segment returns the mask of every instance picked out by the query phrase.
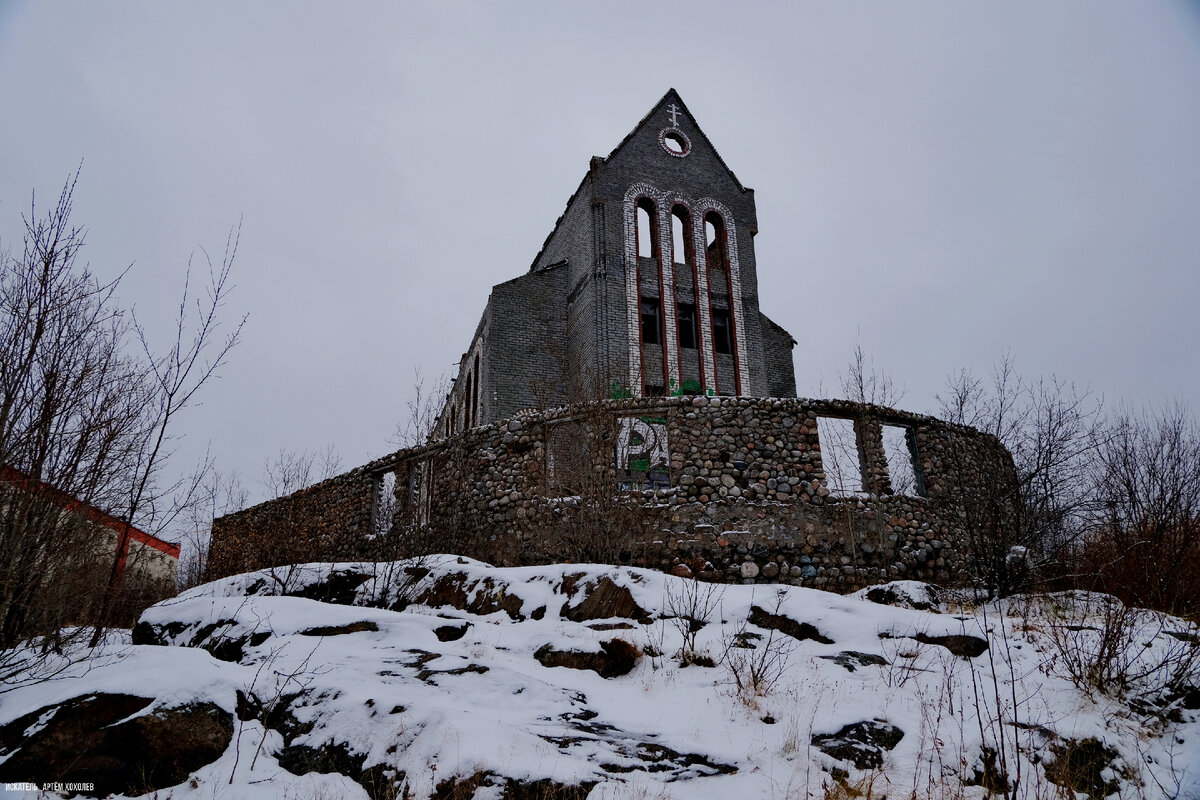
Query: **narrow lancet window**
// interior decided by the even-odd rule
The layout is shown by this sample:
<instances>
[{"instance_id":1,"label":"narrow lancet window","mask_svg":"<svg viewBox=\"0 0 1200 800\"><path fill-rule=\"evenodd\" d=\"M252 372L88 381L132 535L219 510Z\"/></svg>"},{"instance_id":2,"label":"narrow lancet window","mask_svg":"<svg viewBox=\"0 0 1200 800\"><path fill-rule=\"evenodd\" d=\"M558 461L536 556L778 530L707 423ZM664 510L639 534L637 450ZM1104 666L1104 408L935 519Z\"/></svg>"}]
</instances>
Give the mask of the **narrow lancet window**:
<instances>
[{"instance_id":1,"label":"narrow lancet window","mask_svg":"<svg viewBox=\"0 0 1200 800\"><path fill-rule=\"evenodd\" d=\"M471 399L471 422L473 426L478 424L479 384L480 357L478 353L474 356L474 372L475 380L473 384L473 391Z\"/></svg>"},{"instance_id":2,"label":"narrow lancet window","mask_svg":"<svg viewBox=\"0 0 1200 800\"><path fill-rule=\"evenodd\" d=\"M647 199L638 200L637 211L637 253L639 258L653 258L655 251L655 239L654 208L652 203Z\"/></svg>"},{"instance_id":3,"label":"narrow lancet window","mask_svg":"<svg viewBox=\"0 0 1200 800\"><path fill-rule=\"evenodd\" d=\"M728 259L726 249L726 239L724 222L720 215L711 210L705 217L706 260L709 268L726 269L728 265Z\"/></svg>"},{"instance_id":4,"label":"narrow lancet window","mask_svg":"<svg viewBox=\"0 0 1200 800\"><path fill-rule=\"evenodd\" d=\"M466 390L464 394L464 401L463 426L464 430L469 429L473 426L473 421L471 415L471 399L473 395L473 375L468 372L466 380Z\"/></svg>"},{"instance_id":5,"label":"narrow lancet window","mask_svg":"<svg viewBox=\"0 0 1200 800\"><path fill-rule=\"evenodd\" d=\"M671 218L673 263L685 265L691 263L689 243L687 237L688 223L687 210L681 206L676 206L672 211Z\"/></svg>"}]
</instances>

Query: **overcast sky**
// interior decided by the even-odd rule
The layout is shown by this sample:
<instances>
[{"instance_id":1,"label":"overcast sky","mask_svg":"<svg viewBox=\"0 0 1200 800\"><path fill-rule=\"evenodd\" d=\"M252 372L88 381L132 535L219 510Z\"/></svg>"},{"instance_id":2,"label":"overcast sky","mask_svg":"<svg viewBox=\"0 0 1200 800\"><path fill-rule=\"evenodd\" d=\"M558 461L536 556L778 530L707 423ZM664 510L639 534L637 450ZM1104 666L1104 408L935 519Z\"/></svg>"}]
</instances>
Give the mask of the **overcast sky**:
<instances>
[{"instance_id":1,"label":"overcast sky","mask_svg":"<svg viewBox=\"0 0 1200 800\"><path fill-rule=\"evenodd\" d=\"M219 255L230 227L244 221L227 320L250 314L240 347L180 426L187 459L209 446L223 468L239 470L254 493L264 459L281 450L336 446L348 468L393 450L387 441L412 392L414 367L433 377L452 368L467 346L492 285L523 274L595 155L606 155L672 85L740 181L756 190L760 232L755 241L762 309L801 340L794 357L801 396L830 396L856 342L907 391L901 407L930 413L948 375L963 366L984 374L1007 351L1024 375L1055 374L1103 395L1109 404L1200 403L1200 3L1193 0L861 3L246 3L0 2L0 244L19 249L21 216L34 189L48 203L82 160L74 221L89 228L87 257L94 271L110 276L132 263L121 293L156 334L167 335L189 255L200 245Z\"/></svg>"}]
</instances>

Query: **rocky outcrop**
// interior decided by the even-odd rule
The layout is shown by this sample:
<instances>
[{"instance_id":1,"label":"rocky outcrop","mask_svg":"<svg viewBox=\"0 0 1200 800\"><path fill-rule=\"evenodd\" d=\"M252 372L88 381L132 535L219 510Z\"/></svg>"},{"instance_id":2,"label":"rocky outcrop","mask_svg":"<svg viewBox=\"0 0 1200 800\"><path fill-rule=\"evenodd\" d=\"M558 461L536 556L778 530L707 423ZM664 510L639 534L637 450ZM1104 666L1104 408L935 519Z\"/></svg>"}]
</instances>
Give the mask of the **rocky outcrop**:
<instances>
[{"instance_id":1,"label":"rocky outcrop","mask_svg":"<svg viewBox=\"0 0 1200 800\"><path fill-rule=\"evenodd\" d=\"M893 750L904 737L904 732L897 727L883 720L871 720L846 725L835 733L819 734L812 736L812 744L833 758L850 762L860 770L878 769L883 766L884 753Z\"/></svg>"},{"instance_id":2,"label":"rocky outcrop","mask_svg":"<svg viewBox=\"0 0 1200 800\"><path fill-rule=\"evenodd\" d=\"M150 698L116 694L93 694L37 710L0 728L0 743L7 758L0 766L0 782L26 781L89 784L94 787L84 794L101 798L113 793L138 794L174 786L184 782L193 771L215 760L227 749L233 734L232 715L214 705L203 703L145 711L154 701Z\"/></svg>"}]
</instances>

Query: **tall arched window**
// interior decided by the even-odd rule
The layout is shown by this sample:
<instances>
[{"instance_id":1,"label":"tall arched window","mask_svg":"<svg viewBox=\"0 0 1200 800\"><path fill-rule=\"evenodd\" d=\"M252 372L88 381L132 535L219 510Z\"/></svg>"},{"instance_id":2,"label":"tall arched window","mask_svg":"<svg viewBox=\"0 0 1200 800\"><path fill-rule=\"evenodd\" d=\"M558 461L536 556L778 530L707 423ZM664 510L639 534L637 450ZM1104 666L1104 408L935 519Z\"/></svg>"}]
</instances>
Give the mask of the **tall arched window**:
<instances>
[{"instance_id":1,"label":"tall arched window","mask_svg":"<svg viewBox=\"0 0 1200 800\"><path fill-rule=\"evenodd\" d=\"M657 227L653 202L647 198L640 198L637 203L637 254L639 258L653 258L657 250Z\"/></svg>"},{"instance_id":2,"label":"tall arched window","mask_svg":"<svg viewBox=\"0 0 1200 800\"><path fill-rule=\"evenodd\" d=\"M718 388L723 393L733 392L739 394L742 390L737 348L737 338L740 332L736 328L734 312L735 301L728 248L728 239L725 219L716 210L709 210L704 217L707 273L713 353L718 365ZM732 356L732 374L724 373L719 366L721 356Z\"/></svg>"},{"instance_id":3,"label":"tall arched window","mask_svg":"<svg viewBox=\"0 0 1200 800\"><path fill-rule=\"evenodd\" d=\"M464 415L463 413L464 430L473 427L473 421L471 415L471 400L473 393L473 376L469 371L466 377L466 389L464 393Z\"/></svg>"},{"instance_id":4,"label":"tall arched window","mask_svg":"<svg viewBox=\"0 0 1200 800\"><path fill-rule=\"evenodd\" d=\"M671 208L671 220L676 302L676 322L678 345L681 350L698 349L700 340L695 298L696 279L694 250L691 238L692 221L689 209L680 202ZM680 382L685 382L681 373Z\"/></svg>"},{"instance_id":5,"label":"tall arched window","mask_svg":"<svg viewBox=\"0 0 1200 800\"><path fill-rule=\"evenodd\" d=\"M686 265L694 263L691 254L691 247L690 238L686 233L690 229L688 212L685 206L676 205L672 210L671 216L673 263Z\"/></svg>"},{"instance_id":6,"label":"tall arched window","mask_svg":"<svg viewBox=\"0 0 1200 800\"><path fill-rule=\"evenodd\" d=\"M473 374L475 378L473 385L473 392L471 398L471 422L473 426L478 424L479 386L480 357L477 352L474 358L474 367Z\"/></svg>"},{"instance_id":7,"label":"tall arched window","mask_svg":"<svg viewBox=\"0 0 1200 800\"><path fill-rule=\"evenodd\" d=\"M647 351L641 352L642 364L643 396L662 395L669 382L667 365L668 361L664 330L663 293L670 290L663 286L663 256L659 243L658 213L654 201L647 197L641 197L636 201L637 221L637 254L636 277L638 302L634 312L640 316L640 344L644 347L649 346L659 350L648 355L652 363L647 361ZM646 264L642 259L651 260L653 264Z\"/></svg>"},{"instance_id":8,"label":"tall arched window","mask_svg":"<svg viewBox=\"0 0 1200 800\"><path fill-rule=\"evenodd\" d=\"M716 211L709 211L705 216L706 259L709 268L727 269L728 265L727 240L724 221Z\"/></svg>"}]
</instances>

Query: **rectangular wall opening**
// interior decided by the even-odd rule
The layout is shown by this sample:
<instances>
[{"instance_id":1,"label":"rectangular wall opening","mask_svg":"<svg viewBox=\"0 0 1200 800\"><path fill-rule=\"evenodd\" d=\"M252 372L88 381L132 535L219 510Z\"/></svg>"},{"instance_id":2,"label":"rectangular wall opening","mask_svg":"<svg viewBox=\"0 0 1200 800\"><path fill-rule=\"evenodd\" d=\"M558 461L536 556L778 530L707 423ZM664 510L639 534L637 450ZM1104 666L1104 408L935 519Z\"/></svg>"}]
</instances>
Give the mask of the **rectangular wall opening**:
<instances>
[{"instance_id":1,"label":"rectangular wall opening","mask_svg":"<svg viewBox=\"0 0 1200 800\"><path fill-rule=\"evenodd\" d=\"M891 424L882 424L882 440L893 494L900 495L918 496L924 494L917 461L915 433L911 427Z\"/></svg>"},{"instance_id":2,"label":"rectangular wall opening","mask_svg":"<svg viewBox=\"0 0 1200 800\"><path fill-rule=\"evenodd\" d=\"M372 512L372 531L375 536L384 536L391 531L397 510L396 485L396 473L392 471L376 477L374 491L374 502Z\"/></svg>"},{"instance_id":3,"label":"rectangular wall opening","mask_svg":"<svg viewBox=\"0 0 1200 800\"><path fill-rule=\"evenodd\" d=\"M861 495L864 491L862 476L860 450L853 420L850 419L818 416L818 433L825 476L825 485L833 496L842 497Z\"/></svg>"}]
</instances>

